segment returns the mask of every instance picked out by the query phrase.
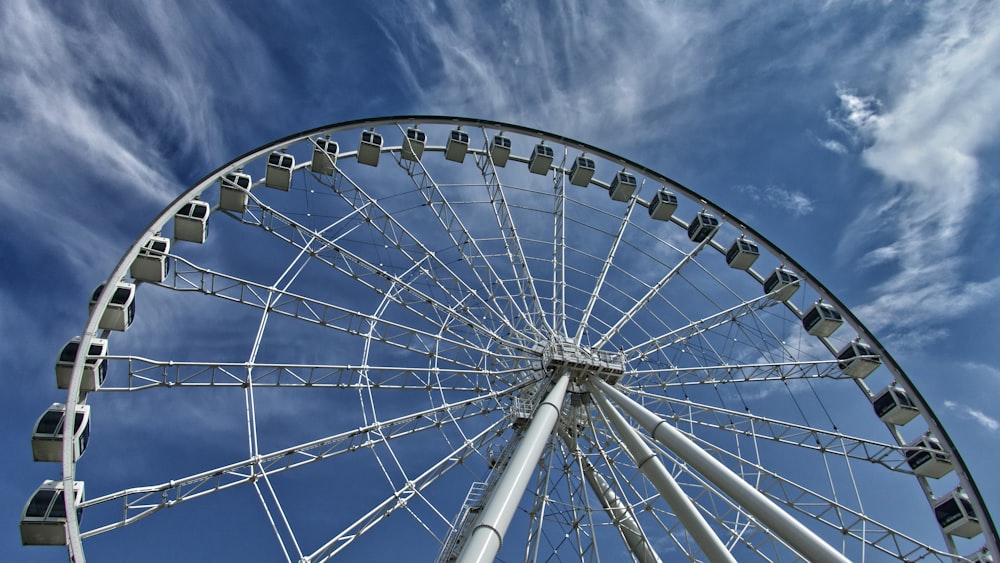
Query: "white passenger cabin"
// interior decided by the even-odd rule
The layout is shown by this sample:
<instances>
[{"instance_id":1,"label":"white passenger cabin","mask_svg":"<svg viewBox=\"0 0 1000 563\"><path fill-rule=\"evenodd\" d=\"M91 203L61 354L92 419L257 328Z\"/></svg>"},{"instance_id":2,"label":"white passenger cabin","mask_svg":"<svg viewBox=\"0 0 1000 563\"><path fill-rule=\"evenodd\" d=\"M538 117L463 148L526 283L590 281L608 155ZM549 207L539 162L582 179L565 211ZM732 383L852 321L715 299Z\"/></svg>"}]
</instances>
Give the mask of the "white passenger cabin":
<instances>
[{"instance_id":1,"label":"white passenger cabin","mask_svg":"<svg viewBox=\"0 0 1000 563\"><path fill-rule=\"evenodd\" d=\"M357 162L371 166L377 166L383 143L383 139L381 135L373 131L362 131L357 156Z\"/></svg>"},{"instance_id":2,"label":"white passenger cabin","mask_svg":"<svg viewBox=\"0 0 1000 563\"><path fill-rule=\"evenodd\" d=\"M668 190L664 187L657 192L650 203L648 208L648 212L651 218L665 221L671 218L678 205L678 199L676 195Z\"/></svg>"},{"instance_id":3,"label":"white passenger cabin","mask_svg":"<svg viewBox=\"0 0 1000 563\"><path fill-rule=\"evenodd\" d=\"M946 534L967 538L978 536L982 531L980 520L966 494L959 489L955 489L950 493L936 500L934 506L934 510L937 521Z\"/></svg>"},{"instance_id":4,"label":"white passenger cabin","mask_svg":"<svg viewBox=\"0 0 1000 563\"><path fill-rule=\"evenodd\" d=\"M581 155L575 159L570 171L570 183L577 186L585 187L590 183L595 171L595 162L588 157Z\"/></svg>"},{"instance_id":5,"label":"white passenger cabin","mask_svg":"<svg viewBox=\"0 0 1000 563\"><path fill-rule=\"evenodd\" d=\"M406 130L401 149L401 159L412 161L417 161L421 159L426 143L426 133L418 128L411 127Z\"/></svg>"},{"instance_id":6,"label":"white passenger cabin","mask_svg":"<svg viewBox=\"0 0 1000 563\"><path fill-rule=\"evenodd\" d=\"M778 267L763 281L763 290L765 294L771 294L771 298L780 301L787 301L799 289L799 279L797 275L782 267Z\"/></svg>"},{"instance_id":7,"label":"white passenger cabin","mask_svg":"<svg viewBox=\"0 0 1000 563\"><path fill-rule=\"evenodd\" d=\"M726 252L726 262L732 268L746 270L750 268L760 255L759 248L754 242L741 237L735 240Z\"/></svg>"},{"instance_id":8,"label":"white passenger cabin","mask_svg":"<svg viewBox=\"0 0 1000 563\"><path fill-rule=\"evenodd\" d=\"M843 373L852 377L859 379L865 378L881 365L881 360L871 347L858 341L853 341L840 350L837 356L838 361L838 365Z\"/></svg>"},{"instance_id":9,"label":"white passenger cabin","mask_svg":"<svg viewBox=\"0 0 1000 563\"><path fill-rule=\"evenodd\" d=\"M108 354L108 339L93 338L90 344L80 387L81 398L86 392L98 390L102 385L107 373L107 363L102 357ZM73 366L80 343L80 337L76 337L65 345L60 354L55 367L57 384L58 389L68 389L70 384Z\"/></svg>"},{"instance_id":10,"label":"white passenger cabin","mask_svg":"<svg viewBox=\"0 0 1000 563\"><path fill-rule=\"evenodd\" d=\"M612 181L609 188L609 194L612 199L616 201L628 201L634 192L637 186L637 181L634 175L625 171L619 171Z\"/></svg>"},{"instance_id":11,"label":"white passenger cabin","mask_svg":"<svg viewBox=\"0 0 1000 563\"><path fill-rule=\"evenodd\" d=\"M248 200L248 194L251 188L252 182L250 175L237 171L225 175L220 181L220 209L233 212L242 213L246 211Z\"/></svg>"},{"instance_id":12,"label":"white passenger cabin","mask_svg":"<svg viewBox=\"0 0 1000 563\"><path fill-rule=\"evenodd\" d=\"M716 233L719 228L719 220L714 216L706 212L699 212L691 222L688 227L687 231L689 239L693 242L700 243L710 238Z\"/></svg>"},{"instance_id":13,"label":"white passenger cabin","mask_svg":"<svg viewBox=\"0 0 1000 563\"><path fill-rule=\"evenodd\" d=\"M919 410L909 397L905 390L894 384L886 387L873 398L873 407L877 415L884 422L895 425L904 425L919 415Z\"/></svg>"},{"instance_id":14,"label":"white passenger cabin","mask_svg":"<svg viewBox=\"0 0 1000 563\"><path fill-rule=\"evenodd\" d=\"M840 314L833 306L821 302L817 302L803 315L802 320L803 326L809 334L820 337L829 337L843 324L843 320Z\"/></svg>"},{"instance_id":15,"label":"white passenger cabin","mask_svg":"<svg viewBox=\"0 0 1000 563\"><path fill-rule=\"evenodd\" d=\"M170 248L170 239L158 236L153 236L146 243L133 262L130 271L131 275L135 280L159 283L163 282L169 272L169 264L168 255Z\"/></svg>"},{"instance_id":16,"label":"white passenger cabin","mask_svg":"<svg viewBox=\"0 0 1000 563\"><path fill-rule=\"evenodd\" d=\"M130 283L118 282L109 302L100 319L99 324L99 329L122 331L127 330L134 320L135 310L136 286ZM93 293L89 305L91 315L105 284L100 284Z\"/></svg>"},{"instance_id":17,"label":"white passenger cabin","mask_svg":"<svg viewBox=\"0 0 1000 563\"><path fill-rule=\"evenodd\" d=\"M323 175L332 175L335 170L335 166L339 149L338 143L332 140L328 137L314 140L314 147L310 167L313 172Z\"/></svg>"},{"instance_id":18,"label":"white passenger cabin","mask_svg":"<svg viewBox=\"0 0 1000 563\"><path fill-rule=\"evenodd\" d=\"M904 451L907 463L915 474L936 479L945 476L953 470L953 465L949 454L944 451L937 438L930 434L926 434L908 444Z\"/></svg>"},{"instance_id":19,"label":"white passenger cabin","mask_svg":"<svg viewBox=\"0 0 1000 563\"><path fill-rule=\"evenodd\" d=\"M445 154L445 158L450 161L463 163L468 149L470 140L468 133L460 129L456 129L451 131L446 147Z\"/></svg>"},{"instance_id":20,"label":"white passenger cabin","mask_svg":"<svg viewBox=\"0 0 1000 563\"><path fill-rule=\"evenodd\" d=\"M61 403L54 403L45 411L36 423L32 436L32 451L34 461L43 462L62 462L62 452L63 427L66 421L66 405ZM74 462L86 451L90 433L90 405L78 404L75 409L74 432Z\"/></svg>"},{"instance_id":21,"label":"white passenger cabin","mask_svg":"<svg viewBox=\"0 0 1000 563\"><path fill-rule=\"evenodd\" d=\"M31 497L23 510L20 525L21 540L23 545L66 545L66 516L64 496L64 483L61 481L45 480ZM78 506L84 501L84 483L76 480L73 484L73 491L74 505ZM77 508L77 516L78 522L82 515L82 509Z\"/></svg>"},{"instance_id":22,"label":"white passenger cabin","mask_svg":"<svg viewBox=\"0 0 1000 563\"><path fill-rule=\"evenodd\" d=\"M490 144L490 154L493 164L498 167L504 167L506 164L509 158L511 150L511 140L507 137L499 134L494 136Z\"/></svg>"},{"instance_id":23,"label":"white passenger cabin","mask_svg":"<svg viewBox=\"0 0 1000 563\"><path fill-rule=\"evenodd\" d=\"M208 229L208 220L211 209L207 201L193 200L183 205L174 218L174 236L176 240L180 240L198 243L204 243L207 237Z\"/></svg>"},{"instance_id":24,"label":"white passenger cabin","mask_svg":"<svg viewBox=\"0 0 1000 563\"><path fill-rule=\"evenodd\" d=\"M290 187L292 173L295 163L293 155L282 152L272 152L268 157L265 175L265 186L284 191L288 191Z\"/></svg>"},{"instance_id":25,"label":"white passenger cabin","mask_svg":"<svg viewBox=\"0 0 1000 563\"><path fill-rule=\"evenodd\" d=\"M529 171L535 174L546 175L552 163L554 156L553 148L540 143L534 147L529 162Z\"/></svg>"}]
</instances>

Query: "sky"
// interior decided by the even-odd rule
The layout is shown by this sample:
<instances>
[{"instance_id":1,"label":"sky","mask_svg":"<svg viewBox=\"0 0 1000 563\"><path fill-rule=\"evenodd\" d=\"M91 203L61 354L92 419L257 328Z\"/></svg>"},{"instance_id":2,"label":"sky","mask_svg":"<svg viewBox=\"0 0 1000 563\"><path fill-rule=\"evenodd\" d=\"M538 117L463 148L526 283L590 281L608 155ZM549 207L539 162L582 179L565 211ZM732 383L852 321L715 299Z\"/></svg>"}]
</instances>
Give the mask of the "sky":
<instances>
[{"instance_id":1,"label":"sky","mask_svg":"<svg viewBox=\"0 0 1000 563\"><path fill-rule=\"evenodd\" d=\"M52 364L61 346L85 325L87 297L160 210L195 181L241 154L292 133L343 121L391 115L441 114L499 120L561 134L611 151L676 179L738 216L786 252L842 300L882 341L926 398L961 452L994 514L1000 509L1000 482L990 477L1000 462L1000 351L994 341L1000 295L1000 229L1000 30L995 2L734 2L702 4L640 0L603 4L556 1L537 4L469 2L338 4L322 2L52 2L5 1L0 8L0 125L7 148L0 156L0 258L4 264L0 297L0 357L8 359L1 439L7 455L2 464L0 560L57 561L64 551L21 548L15 525L23 503L46 474L29 456L30 429L43 409L60 398L52 383Z\"/></svg>"}]
</instances>

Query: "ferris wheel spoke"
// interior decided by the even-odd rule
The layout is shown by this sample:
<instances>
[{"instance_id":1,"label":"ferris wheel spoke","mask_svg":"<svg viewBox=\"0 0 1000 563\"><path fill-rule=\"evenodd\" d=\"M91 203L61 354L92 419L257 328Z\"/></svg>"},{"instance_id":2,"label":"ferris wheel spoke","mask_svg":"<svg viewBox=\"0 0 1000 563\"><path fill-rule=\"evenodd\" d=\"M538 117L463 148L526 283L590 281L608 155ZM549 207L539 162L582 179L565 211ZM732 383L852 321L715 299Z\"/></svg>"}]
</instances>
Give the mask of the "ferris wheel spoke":
<instances>
[{"instance_id":1,"label":"ferris wheel spoke","mask_svg":"<svg viewBox=\"0 0 1000 563\"><path fill-rule=\"evenodd\" d=\"M722 365L707 365L692 367L668 367L637 370L631 372L636 378L630 386L640 390L657 389L695 385L712 385L728 383L767 382L801 379L853 379L840 371L836 360L814 360L810 361L795 361Z\"/></svg>"},{"instance_id":2,"label":"ferris wheel spoke","mask_svg":"<svg viewBox=\"0 0 1000 563\"><path fill-rule=\"evenodd\" d=\"M504 243L504 248L513 273L518 295L525 295L532 302L524 306L529 315L529 325L544 327L547 332L551 330L542 305L527 258L508 203L503 184L500 180L496 166L488 151L489 140L485 129L481 128L487 149L475 155L477 166L480 171L496 216L499 231Z\"/></svg>"},{"instance_id":3,"label":"ferris wheel spoke","mask_svg":"<svg viewBox=\"0 0 1000 563\"><path fill-rule=\"evenodd\" d=\"M630 322L639 311L648 305L651 300L681 271L684 266L692 262L699 252L708 244L711 239L706 239L700 243L688 253L662 277L653 285L647 285L647 292L637 300L631 309L627 312L608 330L601 337L592 347L599 349L618 333L626 324Z\"/></svg>"},{"instance_id":4,"label":"ferris wheel spoke","mask_svg":"<svg viewBox=\"0 0 1000 563\"><path fill-rule=\"evenodd\" d=\"M294 364L158 360L135 356L122 356L110 355L103 358L109 362L126 364L125 375L127 379L124 385L116 386L112 375L101 388L101 392L134 391L166 387L243 387L249 382L256 387L306 387L348 389L365 388L369 385L388 390L415 390L437 392L480 393L500 382L511 382L526 369L522 367L512 367L508 369L451 369L428 367ZM360 382L360 373L366 371L366 382Z\"/></svg>"},{"instance_id":5,"label":"ferris wheel spoke","mask_svg":"<svg viewBox=\"0 0 1000 563\"><path fill-rule=\"evenodd\" d=\"M96 535L131 524L162 509L248 483L254 483L263 475L273 475L346 454L369 449L430 430L438 430L444 426L481 418L489 413L506 413L506 408L500 401L525 385L489 393L381 422L375 422L360 428L253 457L242 461L157 485L130 488L85 501L79 507L84 508L120 501L123 506L121 519L97 526L81 534L84 538ZM490 425L490 430L507 420L501 416L498 421Z\"/></svg>"},{"instance_id":6,"label":"ferris wheel spoke","mask_svg":"<svg viewBox=\"0 0 1000 563\"><path fill-rule=\"evenodd\" d=\"M408 501L456 467L460 466L468 458L479 453L492 438L502 432L504 420L500 420L490 425L434 464L422 473L412 479L353 523L333 537L308 557L308 561L317 563L327 561L360 537L382 522L397 510L406 506Z\"/></svg>"},{"instance_id":7,"label":"ferris wheel spoke","mask_svg":"<svg viewBox=\"0 0 1000 563\"><path fill-rule=\"evenodd\" d=\"M440 268L432 268L433 254L428 252L421 259L405 254L411 266L401 273L390 272L352 252L339 241L357 227L353 227L334 239L327 238L323 232L311 229L254 199L258 206L255 210L258 214L244 214L242 222L258 227L309 254L310 259L323 263L378 294L391 297L396 304L408 309L416 311L428 306L439 314L460 317L465 324L499 341L505 341L496 330L483 324L482 320L467 313L468 309L463 303L473 292L467 287L447 288L442 282L447 279L460 280L448 270L447 275L440 275ZM417 288L414 282L419 281L431 283L440 289L448 303ZM366 203L358 207L351 215L357 214L367 220L374 205ZM319 248L311 248L312 243L318 243ZM330 225L339 225L343 218ZM465 297L459 297L458 293L464 293Z\"/></svg>"},{"instance_id":8,"label":"ferris wheel spoke","mask_svg":"<svg viewBox=\"0 0 1000 563\"><path fill-rule=\"evenodd\" d=\"M438 256L437 252L430 248L408 229L376 199L372 197L356 182L335 165L333 181L320 181L353 207L360 210L367 227L375 231L394 248L400 252L411 262L427 259L429 264L426 278L448 296L450 301L458 304L468 298L474 303L477 310L481 310L511 333L511 337L526 341L530 340L522 331L538 333L533 324L520 328L516 328L509 315L500 310L490 295L485 295L488 286L481 290L471 286ZM454 289L444 285L445 280L455 284Z\"/></svg>"},{"instance_id":9,"label":"ferris wheel spoke","mask_svg":"<svg viewBox=\"0 0 1000 563\"><path fill-rule=\"evenodd\" d=\"M510 293L508 282L496 270L493 263L482 249L480 243L464 223L452 204L445 196L440 186L434 179L420 159L413 161L404 160L400 154L395 154L396 162L407 174L423 198L427 208L436 218L438 223L452 244L451 248L458 250L462 260L466 263L479 286L489 291L491 295L499 291L511 309L507 316L508 319L529 319L518 300ZM538 328L528 323L524 328L541 334ZM512 278L516 278L518 273L512 272Z\"/></svg>"},{"instance_id":10,"label":"ferris wheel spoke","mask_svg":"<svg viewBox=\"0 0 1000 563\"><path fill-rule=\"evenodd\" d=\"M631 199L628 205L617 232L613 240L606 259L603 261L601 270L590 294L589 300L582 313L581 319L574 340L578 344L582 342L583 334L589 324L589 320L595 306L603 288L608 274L615 259L618 248L622 241L627 228L631 223L630 219L636 204L636 199Z\"/></svg>"},{"instance_id":11,"label":"ferris wheel spoke","mask_svg":"<svg viewBox=\"0 0 1000 563\"><path fill-rule=\"evenodd\" d=\"M824 455L836 455L883 466L893 471L912 474L912 470L907 463L903 447L847 435L835 430L827 430L723 408L713 405L642 391L628 392L635 399L641 399L647 407L657 411L650 403L654 401L661 404L660 415L686 427L696 427L722 431L755 439L764 439L818 452Z\"/></svg>"},{"instance_id":12,"label":"ferris wheel spoke","mask_svg":"<svg viewBox=\"0 0 1000 563\"><path fill-rule=\"evenodd\" d=\"M660 349L668 348L685 342L704 334L737 322L743 317L754 314L755 311L769 307L778 303L767 295L762 295L753 299L747 300L698 320L691 321L687 324L624 349L626 361L633 361L640 360Z\"/></svg>"},{"instance_id":13,"label":"ferris wheel spoke","mask_svg":"<svg viewBox=\"0 0 1000 563\"><path fill-rule=\"evenodd\" d=\"M448 338L441 335L329 303L288 292L282 292L272 287L202 268L180 257L174 257L177 266L170 284L164 283L158 285L180 291L195 291L230 301L337 330L353 336L367 336L371 326L378 326L372 337L391 346L424 354L433 352L435 341L443 341L456 348L471 350L479 354L496 354L469 341L462 332L447 331L453 338ZM502 357L517 358L522 356L512 355L501 355ZM510 343L511 349L521 348ZM464 365L469 368L477 367L473 365Z\"/></svg>"}]
</instances>

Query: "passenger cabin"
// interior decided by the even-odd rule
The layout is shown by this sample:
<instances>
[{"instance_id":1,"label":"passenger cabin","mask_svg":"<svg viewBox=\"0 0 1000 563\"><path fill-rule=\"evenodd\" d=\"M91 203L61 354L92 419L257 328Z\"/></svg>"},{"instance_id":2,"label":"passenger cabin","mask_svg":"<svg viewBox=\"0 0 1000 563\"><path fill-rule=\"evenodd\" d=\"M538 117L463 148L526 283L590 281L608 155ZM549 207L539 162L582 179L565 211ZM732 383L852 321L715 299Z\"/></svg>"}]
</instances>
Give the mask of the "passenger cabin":
<instances>
[{"instance_id":1,"label":"passenger cabin","mask_svg":"<svg viewBox=\"0 0 1000 563\"><path fill-rule=\"evenodd\" d=\"M92 338L83 372L83 376L80 387L81 398L86 392L98 390L105 380L107 372L107 363L102 356L106 356L108 352L108 340L100 338ZM73 367L80 344L80 338L76 337L64 346L57 361L55 370L58 389L69 389Z\"/></svg>"},{"instance_id":2,"label":"passenger cabin","mask_svg":"<svg viewBox=\"0 0 1000 563\"><path fill-rule=\"evenodd\" d=\"M735 240L726 252L726 263L732 268L746 270L750 268L760 255L759 248L754 242L741 237Z\"/></svg>"},{"instance_id":3,"label":"passenger cabin","mask_svg":"<svg viewBox=\"0 0 1000 563\"><path fill-rule=\"evenodd\" d=\"M284 191L288 191L290 187L292 173L295 163L293 155L282 152L272 152L268 157L265 175L265 186Z\"/></svg>"},{"instance_id":4,"label":"passenger cabin","mask_svg":"<svg viewBox=\"0 0 1000 563\"><path fill-rule=\"evenodd\" d=\"M501 167L505 166L509 158L511 150L511 139L499 134L494 136L490 144L490 156L494 166Z\"/></svg>"},{"instance_id":5,"label":"passenger cabin","mask_svg":"<svg viewBox=\"0 0 1000 563\"><path fill-rule=\"evenodd\" d=\"M64 483L61 481L45 480L31 497L23 510L20 526L22 545L66 545L66 516L64 494ZM76 480L73 484L73 491L74 505L78 506L84 501L84 483ZM78 522L82 515L82 509L78 507L76 513Z\"/></svg>"},{"instance_id":6,"label":"passenger cabin","mask_svg":"<svg viewBox=\"0 0 1000 563\"><path fill-rule=\"evenodd\" d=\"M862 379L866 377L881 365L881 360L871 347L858 341L853 341L840 350L837 356L839 369L845 374L858 379Z\"/></svg>"},{"instance_id":7,"label":"passenger cabin","mask_svg":"<svg viewBox=\"0 0 1000 563\"><path fill-rule=\"evenodd\" d=\"M371 166L377 166L383 143L383 139L381 135L373 131L362 131L357 155L357 162Z\"/></svg>"},{"instance_id":8,"label":"passenger cabin","mask_svg":"<svg viewBox=\"0 0 1000 563\"><path fill-rule=\"evenodd\" d=\"M936 500L934 506L935 517L945 533L951 535L966 538L971 538L979 535L982 531L981 523L973 508L968 496L958 488L949 494Z\"/></svg>"},{"instance_id":9,"label":"passenger cabin","mask_svg":"<svg viewBox=\"0 0 1000 563\"><path fill-rule=\"evenodd\" d=\"M32 450L34 462L62 462L62 452L63 428L66 419L66 404L53 403L42 415L36 423L32 436ZM90 405L77 405L75 409L74 430L74 462L86 451L90 433Z\"/></svg>"},{"instance_id":10,"label":"passenger cabin","mask_svg":"<svg viewBox=\"0 0 1000 563\"><path fill-rule=\"evenodd\" d=\"M127 330L133 322L135 315L136 286L130 283L118 282L108 304L101 317L99 324L99 329L122 331ZM104 284L100 284L93 293L89 305L91 315L104 288Z\"/></svg>"},{"instance_id":11,"label":"passenger cabin","mask_svg":"<svg viewBox=\"0 0 1000 563\"><path fill-rule=\"evenodd\" d=\"M676 195L668 190L664 187L657 192L650 203L648 208L648 212L651 218L665 221L671 218L678 205L678 199Z\"/></svg>"},{"instance_id":12,"label":"passenger cabin","mask_svg":"<svg viewBox=\"0 0 1000 563\"><path fill-rule=\"evenodd\" d=\"M240 172L233 172L225 175L220 181L220 209L233 212L242 213L246 211L248 200L248 194L251 188L252 182L250 175Z\"/></svg>"},{"instance_id":13,"label":"passenger cabin","mask_svg":"<svg viewBox=\"0 0 1000 563\"><path fill-rule=\"evenodd\" d=\"M945 476L953 470L953 465L949 454L944 451L937 438L930 434L926 434L908 444L904 451L907 463L915 474L936 479Z\"/></svg>"},{"instance_id":14,"label":"passenger cabin","mask_svg":"<svg viewBox=\"0 0 1000 563\"><path fill-rule=\"evenodd\" d=\"M895 425L904 425L919 415L919 410L909 397L905 390L896 385L889 385L875 396L873 402L873 407L877 415L884 422Z\"/></svg>"},{"instance_id":15,"label":"passenger cabin","mask_svg":"<svg viewBox=\"0 0 1000 563\"><path fill-rule=\"evenodd\" d=\"M315 140L310 169L315 173L323 175L332 175L335 170L335 166L339 150L339 146L337 142L332 140L328 137Z\"/></svg>"},{"instance_id":16,"label":"passenger cabin","mask_svg":"<svg viewBox=\"0 0 1000 563\"><path fill-rule=\"evenodd\" d=\"M772 298L778 301L787 301L799 289L799 279L797 275L782 267L778 267L763 281L763 289L765 294L769 294Z\"/></svg>"},{"instance_id":17,"label":"passenger cabin","mask_svg":"<svg viewBox=\"0 0 1000 563\"><path fill-rule=\"evenodd\" d=\"M709 239L716 233L719 228L719 220L714 216L706 212L699 212L691 222L687 231L689 239L693 242L700 243Z\"/></svg>"},{"instance_id":18,"label":"passenger cabin","mask_svg":"<svg viewBox=\"0 0 1000 563\"><path fill-rule=\"evenodd\" d=\"M529 162L529 171L535 174L546 175L551 165L554 158L554 152L551 147L540 143L534 147Z\"/></svg>"},{"instance_id":19,"label":"passenger cabin","mask_svg":"<svg viewBox=\"0 0 1000 563\"><path fill-rule=\"evenodd\" d=\"M153 236L148 240L135 259L130 269L131 276L136 280L158 283L163 282L169 272L169 264L168 255L170 248L170 239L158 236Z\"/></svg>"},{"instance_id":20,"label":"passenger cabin","mask_svg":"<svg viewBox=\"0 0 1000 563\"><path fill-rule=\"evenodd\" d=\"M637 182L636 177L632 174L623 170L618 172L612 181L609 188L609 194L612 199L616 201L628 201L634 192L637 186Z\"/></svg>"},{"instance_id":21,"label":"passenger cabin","mask_svg":"<svg viewBox=\"0 0 1000 563\"><path fill-rule=\"evenodd\" d=\"M842 325L843 320L840 314L833 306L821 302L817 302L803 315L802 320L803 326L809 334L820 337L829 337Z\"/></svg>"},{"instance_id":22,"label":"passenger cabin","mask_svg":"<svg viewBox=\"0 0 1000 563\"><path fill-rule=\"evenodd\" d=\"M193 200L183 205L174 218L174 239L198 243L204 243L207 237L210 206L208 202L197 200Z\"/></svg>"},{"instance_id":23,"label":"passenger cabin","mask_svg":"<svg viewBox=\"0 0 1000 563\"><path fill-rule=\"evenodd\" d=\"M581 155L575 159L570 171L570 183L577 186L586 187L590 182L595 171L595 162L588 157Z\"/></svg>"},{"instance_id":24,"label":"passenger cabin","mask_svg":"<svg viewBox=\"0 0 1000 563\"><path fill-rule=\"evenodd\" d=\"M460 163L464 162L465 157L468 150L470 139L468 133L459 129L455 129L450 132L449 140L446 145L445 156L447 160Z\"/></svg>"},{"instance_id":25,"label":"passenger cabin","mask_svg":"<svg viewBox=\"0 0 1000 563\"><path fill-rule=\"evenodd\" d=\"M426 143L426 133L418 128L411 127L406 130L405 137L402 144L401 151L401 158L410 161L417 161L421 159Z\"/></svg>"}]
</instances>

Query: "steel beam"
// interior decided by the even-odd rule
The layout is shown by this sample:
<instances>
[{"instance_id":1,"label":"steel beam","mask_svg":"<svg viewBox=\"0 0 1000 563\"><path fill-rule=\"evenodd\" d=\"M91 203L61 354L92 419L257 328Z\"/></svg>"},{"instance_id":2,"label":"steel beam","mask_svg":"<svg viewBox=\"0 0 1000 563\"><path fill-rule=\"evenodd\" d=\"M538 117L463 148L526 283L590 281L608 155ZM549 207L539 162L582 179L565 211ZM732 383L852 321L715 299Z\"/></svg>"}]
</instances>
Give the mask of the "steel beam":
<instances>
[{"instance_id":1,"label":"steel beam","mask_svg":"<svg viewBox=\"0 0 1000 563\"><path fill-rule=\"evenodd\" d=\"M650 435L732 499L807 560L819 563L848 563L848 559L814 533L783 510L764 495L701 448L680 431L618 390L598 379L590 378L590 384L596 387L617 404L642 426Z\"/></svg>"},{"instance_id":2,"label":"steel beam","mask_svg":"<svg viewBox=\"0 0 1000 563\"><path fill-rule=\"evenodd\" d=\"M569 375L563 374L557 380L552 389L536 409L532 420L502 475L497 481L477 522L457 561L459 563L492 562L501 546L504 535L543 451L545 445L557 423L569 381Z\"/></svg>"},{"instance_id":3,"label":"steel beam","mask_svg":"<svg viewBox=\"0 0 1000 563\"><path fill-rule=\"evenodd\" d=\"M663 563L653 549L641 528L630 506L622 501L592 463L581 454L574 437L564 434L560 434L572 453L577 456L581 466L583 475L602 506L622 536L628 548L639 563Z\"/></svg>"},{"instance_id":4,"label":"steel beam","mask_svg":"<svg viewBox=\"0 0 1000 563\"><path fill-rule=\"evenodd\" d=\"M611 423L636 466L656 488L675 514L687 532L712 563L735 563L736 559L731 554L688 496L683 491L654 452L642 439L637 432L611 404L600 390L595 389L593 382L598 381L608 385L598 378L592 376L588 382L588 386L600 410Z\"/></svg>"}]
</instances>

